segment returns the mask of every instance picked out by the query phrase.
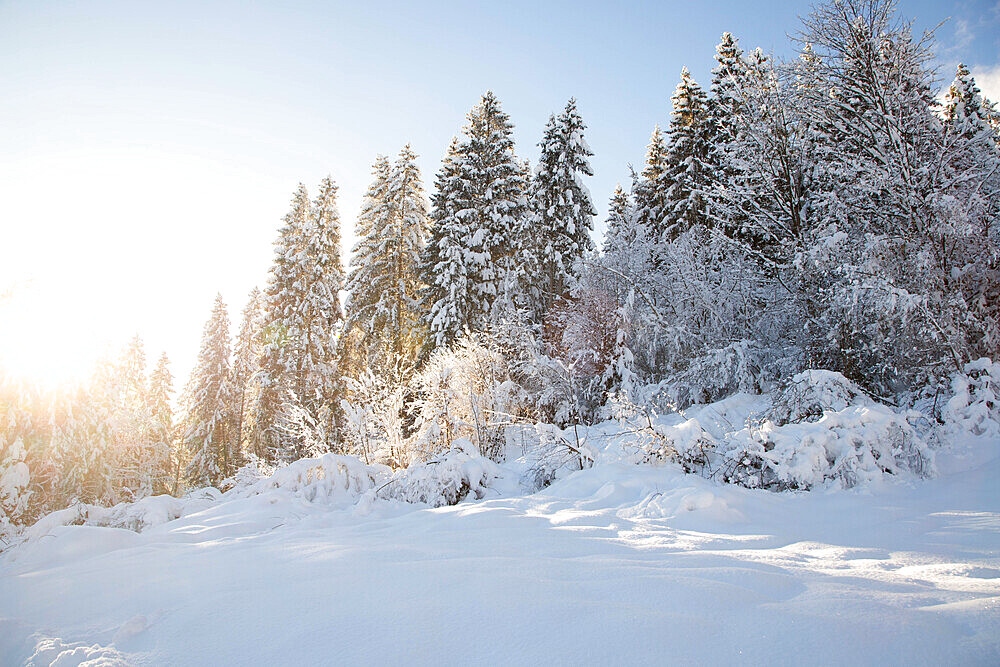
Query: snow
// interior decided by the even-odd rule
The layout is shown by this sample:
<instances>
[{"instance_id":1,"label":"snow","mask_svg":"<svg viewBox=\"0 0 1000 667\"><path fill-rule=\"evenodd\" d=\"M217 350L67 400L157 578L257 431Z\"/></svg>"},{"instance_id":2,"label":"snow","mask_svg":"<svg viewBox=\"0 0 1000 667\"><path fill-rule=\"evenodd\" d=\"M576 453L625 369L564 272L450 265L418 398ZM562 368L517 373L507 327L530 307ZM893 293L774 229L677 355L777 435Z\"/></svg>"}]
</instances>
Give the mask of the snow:
<instances>
[{"instance_id":1,"label":"snow","mask_svg":"<svg viewBox=\"0 0 1000 667\"><path fill-rule=\"evenodd\" d=\"M887 475L847 490L831 484L806 492L774 492L723 484L668 465L637 465L629 460L627 438L611 422L584 431L596 464L579 472L562 471L554 483L535 494L519 495L524 459L497 466L460 451L397 478L406 492L378 488L388 471L333 454L292 464L263 479L248 478L224 494L208 490L180 499L158 497L109 509L78 507L51 515L28 531L25 542L0 554L0 664L300 664L304 663L451 664L475 661L497 664L831 663L997 664L1000 652L1000 438L974 434L936 452L938 476ZM722 441L741 428L749 415L771 407L760 397L742 394L660 419L663 428ZM459 481L474 490L456 505L432 507L433 489ZM774 427L804 429L843 412L832 410L815 422ZM848 405L843 410L870 410L872 406Z\"/></svg>"}]
</instances>

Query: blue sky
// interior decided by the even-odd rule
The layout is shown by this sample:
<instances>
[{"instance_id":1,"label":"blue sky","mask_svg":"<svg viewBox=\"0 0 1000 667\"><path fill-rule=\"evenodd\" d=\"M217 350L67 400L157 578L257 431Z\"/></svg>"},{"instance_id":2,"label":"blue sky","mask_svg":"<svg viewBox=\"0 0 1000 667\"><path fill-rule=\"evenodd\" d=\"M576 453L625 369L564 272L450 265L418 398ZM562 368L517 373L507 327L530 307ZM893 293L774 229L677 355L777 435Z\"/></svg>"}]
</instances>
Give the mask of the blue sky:
<instances>
[{"instance_id":1,"label":"blue sky","mask_svg":"<svg viewBox=\"0 0 1000 667\"><path fill-rule=\"evenodd\" d=\"M600 213L597 235L603 230L603 213L616 181L627 182L629 162L639 167L653 124L668 122L670 97L684 65L707 87L714 49L723 30L733 31L743 46L785 56L807 3L416 2L393 3L49 2L0 2L0 288L17 283L14 303L1 312L0 363L50 376L85 371L100 347L140 333L151 357L167 349L180 376L191 366L214 293L221 290L235 319L251 286L265 284L273 239L297 182L313 186L329 172L341 186L341 215L349 232L377 153L395 154L407 141L417 150L428 189L449 140L484 90L494 90L515 123L518 154L533 159L546 117L576 95L595 157L589 185ZM1000 2L904 2L899 9L922 29L952 18L938 33L940 62L947 71L963 59L1000 93Z\"/></svg>"}]
</instances>

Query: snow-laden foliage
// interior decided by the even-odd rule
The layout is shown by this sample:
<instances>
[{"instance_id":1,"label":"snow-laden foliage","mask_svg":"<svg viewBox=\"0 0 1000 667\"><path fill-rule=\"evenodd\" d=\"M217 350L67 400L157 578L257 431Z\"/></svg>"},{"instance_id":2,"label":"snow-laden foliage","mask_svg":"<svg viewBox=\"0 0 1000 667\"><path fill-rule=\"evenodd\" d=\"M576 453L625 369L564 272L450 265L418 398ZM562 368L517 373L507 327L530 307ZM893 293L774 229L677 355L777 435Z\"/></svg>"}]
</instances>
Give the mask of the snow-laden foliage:
<instances>
[{"instance_id":1,"label":"snow-laden foliage","mask_svg":"<svg viewBox=\"0 0 1000 667\"><path fill-rule=\"evenodd\" d=\"M769 418L779 426L791 423L809 422L818 420L827 412L843 410L850 406L870 406L874 403L858 386L838 372L810 369L797 374L784 384L774 401Z\"/></svg>"},{"instance_id":2,"label":"snow-laden foliage","mask_svg":"<svg viewBox=\"0 0 1000 667\"><path fill-rule=\"evenodd\" d=\"M806 489L829 483L835 483L847 488L881 479L883 475L909 473L921 477L932 474L934 454L910 421L922 418L919 413L900 414L882 404L850 405L840 410L825 411L817 420L780 425L770 421L734 434L719 451L718 472L724 481L734 482L745 486L776 489Z\"/></svg>"},{"instance_id":3,"label":"snow-laden foliage","mask_svg":"<svg viewBox=\"0 0 1000 667\"><path fill-rule=\"evenodd\" d=\"M467 453L474 446L468 441L458 441L455 448L431 459L418 463L398 472L378 490L378 496L407 502L424 504L436 507L455 504L467 498L482 499L495 480L503 475L496 463L484 457Z\"/></svg>"},{"instance_id":4,"label":"snow-laden foliage","mask_svg":"<svg viewBox=\"0 0 1000 667\"><path fill-rule=\"evenodd\" d=\"M29 486L31 479L29 468L25 462L25 451L23 443L20 438L8 444L0 434L0 482L0 530L9 525L17 522L27 509L31 493Z\"/></svg>"},{"instance_id":5,"label":"snow-laden foliage","mask_svg":"<svg viewBox=\"0 0 1000 667\"><path fill-rule=\"evenodd\" d=\"M527 173L514 154L513 125L493 92L487 92L471 111L461 139L454 143L436 182L440 194L433 201L431 238L424 261L424 280L429 284L427 321L437 346L454 342L465 330L482 331L492 317L495 303L506 299L517 282L515 275L526 259L523 247L527 236L524 227L527 216Z\"/></svg>"},{"instance_id":6,"label":"snow-laden foliage","mask_svg":"<svg viewBox=\"0 0 1000 667\"><path fill-rule=\"evenodd\" d=\"M1000 438L1000 364L984 358L965 365L962 373L954 375L952 383L954 397L949 400L944 411L944 418L947 425L961 433L971 433L978 436Z\"/></svg>"},{"instance_id":7,"label":"snow-laden foliage","mask_svg":"<svg viewBox=\"0 0 1000 667\"><path fill-rule=\"evenodd\" d=\"M776 390L766 409L756 413L738 412L740 423L726 416L725 402L688 408L695 416L673 415L680 418L666 421L648 408L622 402L618 406L617 418L622 426L621 447L629 460L640 463L676 463L690 473L744 486L774 490L805 489L832 484L847 488L876 481L886 475L911 474L918 477L932 475L934 456L928 438L925 416L914 410L896 410L873 400L839 373L811 370L796 375Z\"/></svg>"},{"instance_id":8,"label":"snow-laden foliage","mask_svg":"<svg viewBox=\"0 0 1000 667\"><path fill-rule=\"evenodd\" d=\"M524 257L517 260L527 265L519 268L524 279L520 299L540 320L555 302L566 295L582 267L578 265L585 253L593 250L594 244L591 238L594 211L590 194L580 177L593 175L588 159L593 155L583 136L585 125L576 108L576 99L570 99L562 113L550 116L541 144L541 156L529 189L530 217L528 224L529 232L524 240L526 251Z\"/></svg>"},{"instance_id":9,"label":"snow-laden foliage","mask_svg":"<svg viewBox=\"0 0 1000 667\"><path fill-rule=\"evenodd\" d=\"M269 477L256 480L248 479L246 484L239 484L226 493L237 496L250 496L278 490L308 502L325 503L352 502L360 495L376 488L377 482L386 472L386 467L366 465L355 457L327 453L315 458L305 458L277 468Z\"/></svg>"},{"instance_id":10,"label":"snow-laden foliage","mask_svg":"<svg viewBox=\"0 0 1000 667\"><path fill-rule=\"evenodd\" d=\"M306 454L300 442L280 427L289 395L293 404L306 411L313 420L324 419L325 449L333 446L337 438L339 402L342 390L335 331L342 325L343 317L339 295L344 286L340 241L340 221L336 201L337 185L328 177L321 182L318 198L310 201L306 187L300 184L275 244L274 258L266 292L266 316L263 329L255 424L272 455L291 461Z\"/></svg>"}]
</instances>

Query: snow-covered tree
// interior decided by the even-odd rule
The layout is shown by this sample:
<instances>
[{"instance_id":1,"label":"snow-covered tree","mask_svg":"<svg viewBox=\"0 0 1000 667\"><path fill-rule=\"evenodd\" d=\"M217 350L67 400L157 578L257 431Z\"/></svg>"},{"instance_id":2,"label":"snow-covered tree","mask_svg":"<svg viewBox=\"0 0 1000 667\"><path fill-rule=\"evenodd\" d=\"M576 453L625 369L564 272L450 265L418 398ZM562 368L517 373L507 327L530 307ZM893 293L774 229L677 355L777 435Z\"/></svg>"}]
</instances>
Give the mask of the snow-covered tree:
<instances>
[{"instance_id":1,"label":"snow-covered tree","mask_svg":"<svg viewBox=\"0 0 1000 667\"><path fill-rule=\"evenodd\" d=\"M197 362L190 379L186 395L184 441L191 455L186 474L191 483L197 485L215 484L235 472L237 459L236 440L233 426L230 354L230 324L226 306L220 294L216 296L211 315L205 326Z\"/></svg>"},{"instance_id":2,"label":"snow-covered tree","mask_svg":"<svg viewBox=\"0 0 1000 667\"><path fill-rule=\"evenodd\" d=\"M340 256L340 224L335 202L336 186L328 177L321 185L319 197L311 203L304 185L299 186L275 245L275 257L267 290L267 316L262 339L264 343L261 358L260 394L257 398L256 423L267 435L277 453L288 459L298 458L301 453L295 440L280 436L276 426L280 422L283 406L289 398L315 420L322 420L328 438L327 447L332 447L336 441L336 427L341 387L336 340L338 330L343 318L338 294L343 286L343 274Z\"/></svg>"},{"instance_id":3,"label":"snow-covered tree","mask_svg":"<svg viewBox=\"0 0 1000 667\"><path fill-rule=\"evenodd\" d=\"M179 474L179 464L173 453L174 434L173 413L170 396L173 391L173 378L168 357L165 352L159 359L150 376L146 395L148 420L147 431L147 448L148 457L143 461L144 485L153 493L163 493L176 490Z\"/></svg>"},{"instance_id":4,"label":"snow-covered tree","mask_svg":"<svg viewBox=\"0 0 1000 667\"><path fill-rule=\"evenodd\" d=\"M654 129L647 150L645 165L641 175L634 177L632 196L634 203L634 221L632 225L635 231L630 236L642 235L647 238L657 240L661 237L663 219L667 212L666 187L664 179L669 167L667 139L658 124Z\"/></svg>"},{"instance_id":5,"label":"snow-covered tree","mask_svg":"<svg viewBox=\"0 0 1000 667\"><path fill-rule=\"evenodd\" d=\"M593 155L583 136L585 126L576 108L576 100L571 98L561 114L550 116L541 144L541 155L530 189L530 203L532 211L525 245L530 249L529 256L515 260L528 262L534 275L529 277L531 309L542 317L557 299L565 297L579 269L576 264L584 254L594 249L591 233L595 211L589 193L580 177L593 175L588 159Z\"/></svg>"},{"instance_id":6,"label":"snow-covered tree","mask_svg":"<svg viewBox=\"0 0 1000 667\"><path fill-rule=\"evenodd\" d=\"M603 253L608 254L617 252L624 248L628 247L633 240L635 235L634 218L629 194L618 183L610 201L603 246Z\"/></svg>"},{"instance_id":7,"label":"snow-covered tree","mask_svg":"<svg viewBox=\"0 0 1000 667\"><path fill-rule=\"evenodd\" d=\"M706 221L703 194L706 188L709 169L706 165L709 151L709 131L711 126L707 106L707 97L685 66L681 72L681 80L672 98L673 106L667 153L668 168L659 178L665 183L660 189L665 191L666 200L665 207L656 238L666 240L674 238L683 231Z\"/></svg>"},{"instance_id":8,"label":"snow-covered tree","mask_svg":"<svg viewBox=\"0 0 1000 667\"><path fill-rule=\"evenodd\" d=\"M354 369L374 369L402 383L404 373L413 368L424 343L424 337L419 298L420 280L420 259L428 226L426 201L414 154L408 145L400 153L398 160L393 165L384 157L379 157L373 168L374 180L365 197L357 228L358 242L354 249L347 307L348 318L345 332L356 355L353 365Z\"/></svg>"},{"instance_id":9,"label":"snow-covered tree","mask_svg":"<svg viewBox=\"0 0 1000 667\"><path fill-rule=\"evenodd\" d=\"M259 288L254 287L249 294L242 314L240 327L235 344L231 381L234 402L232 411L236 419L236 432L239 438L239 450L244 453L251 453L260 458L266 458L265 436L257 426L254 409L260 389L260 369L264 321L266 316L264 298Z\"/></svg>"},{"instance_id":10,"label":"snow-covered tree","mask_svg":"<svg viewBox=\"0 0 1000 667\"><path fill-rule=\"evenodd\" d=\"M434 212L434 251L439 259L432 273L437 299L431 306L428 322L437 346L452 342L464 330L482 330L490 320L496 301L516 282L508 279L508 274L524 257L522 245L527 214L526 181L524 167L515 157L511 122L493 93L487 92L469 114L463 136L438 178L439 185L446 194L446 200L435 198L435 207L447 201L447 210Z\"/></svg>"}]
</instances>

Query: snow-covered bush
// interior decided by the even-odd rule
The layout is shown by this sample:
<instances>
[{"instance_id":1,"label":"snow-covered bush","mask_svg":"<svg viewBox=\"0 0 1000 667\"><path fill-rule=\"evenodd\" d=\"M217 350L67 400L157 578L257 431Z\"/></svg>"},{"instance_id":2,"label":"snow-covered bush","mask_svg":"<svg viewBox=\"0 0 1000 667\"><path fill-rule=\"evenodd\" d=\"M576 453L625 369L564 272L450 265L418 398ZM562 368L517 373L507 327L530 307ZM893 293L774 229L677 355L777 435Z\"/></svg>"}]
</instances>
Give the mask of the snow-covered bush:
<instances>
[{"instance_id":1,"label":"snow-covered bush","mask_svg":"<svg viewBox=\"0 0 1000 667\"><path fill-rule=\"evenodd\" d=\"M399 472L377 492L379 497L395 499L409 503L419 503L437 507L456 504L470 496L477 499L485 497L486 491L502 473L494 462L487 458L470 454L462 449L455 448L438 457L421 463L417 463ZM472 445L467 441L463 443L466 449L471 449Z\"/></svg>"},{"instance_id":2,"label":"snow-covered bush","mask_svg":"<svg viewBox=\"0 0 1000 667\"><path fill-rule=\"evenodd\" d=\"M645 427L640 426L636 431L638 443L638 460L643 463L678 463L687 472L702 472L708 464L711 452L716 446L716 440L694 419L689 419L677 426L665 427L651 422Z\"/></svg>"},{"instance_id":3,"label":"snow-covered bush","mask_svg":"<svg viewBox=\"0 0 1000 667\"><path fill-rule=\"evenodd\" d=\"M515 433L515 439L522 444L522 461L527 465L521 479L521 485L527 492L534 492L547 486L563 474L592 467L597 457L597 452L587 441L587 437L584 431L576 426L570 426L564 429L549 423L538 423L521 427Z\"/></svg>"},{"instance_id":4,"label":"snow-covered bush","mask_svg":"<svg viewBox=\"0 0 1000 667\"><path fill-rule=\"evenodd\" d=\"M0 526L17 523L27 509L31 492L29 485L31 478L28 466L25 462L26 451L20 438L16 439L8 446L3 439L4 434L0 434Z\"/></svg>"},{"instance_id":5,"label":"snow-covered bush","mask_svg":"<svg viewBox=\"0 0 1000 667\"><path fill-rule=\"evenodd\" d=\"M827 411L817 420L782 425L769 420L731 435L728 439L715 472L725 481L746 486L774 489L807 489L834 481L845 488L876 480L886 474L912 473L923 477L933 471L933 452L907 418L920 418L919 413L900 414L883 405L872 403L868 405L849 405L838 411Z\"/></svg>"},{"instance_id":6,"label":"snow-covered bush","mask_svg":"<svg viewBox=\"0 0 1000 667\"><path fill-rule=\"evenodd\" d=\"M418 445L428 456L448 450L458 438L464 438L474 443L481 454L495 461L502 461L507 442L507 427L531 415L533 408L527 392L517 378L525 348L516 344L513 327L500 326L480 334L467 334L450 347L437 350L428 361L424 372L417 377L419 393L423 398L419 403Z\"/></svg>"},{"instance_id":7,"label":"snow-covered bush","mask_svg":"<svg viewBox=\"0 0 1000 667\"><path fill-rule=\"evenodd\" d=\"M309 502L325 502L353 499L368 491L376 488L378 480L388 476L388 468L380 465L367 465L353 457L328 453L319 457L302 459L279 468L270 476L247 485L235 487L226 493L237 496L255 495L274 490L284 491Z\"/></svg>"},{"instance_id":8,"label":"snow-covered bush","mask_svg":"<svg viewBox=\"0 0 1000 667\"><path fill-rule=\"evenodd\" d=\"M220 482L220 487L227 490L231 489L244 490L273 475L277 467L269 464L254 454L248 454L246 463L238 469L234 475Z\"/></svg>"},{"instance_id":9,"label":"snow-covered bush","mask_svg":"<svg viewBox=\"0 0 1000 667\"><path fill-rule=\"evenodd\" d=\"M869 406L874 402L855 384L838 372L810 369L797 374L786 383L774 401L769 417L778 425L818 420L826 413L832 411L840 411L852 405Z\"/></svg>"},{"instance_id":10,"label":"snow-covered bush","mask_svg":"<svg viewBox=\"0 0 1000 667\"><path fill-rule=\"evenodd\" d=\"M960 432L992 437L1000 437L1000 364L984 358L965 365L964 372L953 376L952 387L955 395L946 405L943 417L949 427Z\"/></svg>"},{"instance_id":11,"label":"snow-covered bush","mask_svg":"<svg viewBox=\"0 0 1000 667\"><path fill-rule=\"evenodd\" d=\"M412 453L404 433L405 429L404 408L405 388L392 383L366 369L355 379L348 378L346 382L350 388L351 400L343 399L341 405L345 418L346 451L359 457L367 463L379 463L396 467L405 466L410 462Z\"/></svg>"}]
</instances>

